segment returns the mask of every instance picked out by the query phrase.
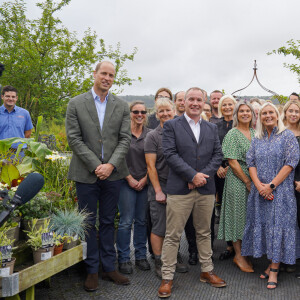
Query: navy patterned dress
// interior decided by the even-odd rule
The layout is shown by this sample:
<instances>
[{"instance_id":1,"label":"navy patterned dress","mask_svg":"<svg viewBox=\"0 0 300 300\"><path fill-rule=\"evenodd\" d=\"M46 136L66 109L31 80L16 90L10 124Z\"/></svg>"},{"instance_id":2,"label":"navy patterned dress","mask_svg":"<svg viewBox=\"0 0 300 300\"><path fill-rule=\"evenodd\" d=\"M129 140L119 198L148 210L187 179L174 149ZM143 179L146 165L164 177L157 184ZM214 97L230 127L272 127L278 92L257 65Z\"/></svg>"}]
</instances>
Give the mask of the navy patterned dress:
<instances>
[{"instance_id":1,"label":"navy patterned dress","mask_svg":"<svg viewBox=\"0 0 300 300\"><path fill-rule=\"evenodd\" d=\"M274 127L269 139L266 132L262 139L253 138L249 151L247 151L246 160L248 167L256 167L259 180L263 183L270 183L276 176L284 165L288 165L294 168L288 176L276 189L273 193L274 197L272 201L264 199L260 194L252 182L252 185L247 204L247 214L242 246L242 255L247 256L260 257L266 253L268 259L275 263L282 262L288 264L295 264L295 260L299 256L298 249L296 252L296 236L300 233L297 224L297 214L296 201L294 191L294 169L297 165L299 160L299 147L296 139L294 135L291 131L286 129L281 134L276 134L278 127Z\"/></svg>"}]
</instances>

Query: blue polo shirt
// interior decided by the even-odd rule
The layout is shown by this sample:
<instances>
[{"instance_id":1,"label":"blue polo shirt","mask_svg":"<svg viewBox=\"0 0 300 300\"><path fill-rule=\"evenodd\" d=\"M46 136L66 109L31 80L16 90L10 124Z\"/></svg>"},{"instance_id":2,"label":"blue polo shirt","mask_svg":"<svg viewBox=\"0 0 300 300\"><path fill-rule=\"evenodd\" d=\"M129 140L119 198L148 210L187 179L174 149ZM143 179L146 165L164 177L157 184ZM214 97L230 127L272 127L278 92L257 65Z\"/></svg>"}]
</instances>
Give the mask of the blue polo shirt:
<instances>
[{"instance_id":1,"label":"blue polo shirt","mask_svg":"<svg viewBox=\"0 0 300 300\"><path fill-rule=\"evenodd\" d=\"M25 137L24 132L33 128L33 126L30 115L28 111L20 107L16 106L14 108L11 112L8 112L8 111L3 104L0 108L0 140L3 139L14 137L18 137L23 138ZM15 144L13 144L14 149L15 148Z\"/></svg>"}]
</instances>

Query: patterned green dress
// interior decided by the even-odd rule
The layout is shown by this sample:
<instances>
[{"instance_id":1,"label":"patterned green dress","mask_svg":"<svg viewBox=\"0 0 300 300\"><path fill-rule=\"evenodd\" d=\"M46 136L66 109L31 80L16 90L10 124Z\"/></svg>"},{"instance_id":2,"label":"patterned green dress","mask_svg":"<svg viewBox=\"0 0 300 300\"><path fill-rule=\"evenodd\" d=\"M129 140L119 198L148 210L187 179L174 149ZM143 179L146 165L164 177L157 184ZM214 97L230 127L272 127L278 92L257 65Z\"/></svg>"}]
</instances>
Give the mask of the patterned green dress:
<instances>
[{"instance_id":1,"label":"patterned green dress","mask_svg":"<svg viewBox=\"0 0 300 300\"><path fill-rule=\"evenodd\" d=\"M231 241L235 242L238 240L242 240L246 219L246 214L248 191L245 184L236 176L234 174L231 168L229 167L225 180L223 195L223 199L220 218L218 235L218 239L224 239L227 241ZM250 178L246 163L246 155L251 143L244 134L240 132L237 128L233 128L228 132L223 141L222 148L224 155L224 159L237 159L244 173ZM251 127L250 131L252 140L254 137L255 131Z\"/></svg>"}]
</instances>

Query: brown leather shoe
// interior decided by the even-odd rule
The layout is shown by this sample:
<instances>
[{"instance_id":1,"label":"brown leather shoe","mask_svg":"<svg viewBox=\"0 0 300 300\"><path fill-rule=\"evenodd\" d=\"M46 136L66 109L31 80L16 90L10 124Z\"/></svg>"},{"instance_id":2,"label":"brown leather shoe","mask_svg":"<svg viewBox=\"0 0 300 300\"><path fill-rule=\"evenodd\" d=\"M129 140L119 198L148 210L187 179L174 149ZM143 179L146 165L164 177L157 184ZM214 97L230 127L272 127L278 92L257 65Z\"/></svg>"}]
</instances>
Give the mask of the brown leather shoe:
<instances>
[{"instance_id":1,"label":"brown leather shoe","mask_svg":"<svg viewBox=\"0 0 300 300\"><path fill-rule=\"evenodd\" d=\"M115 284L120 285L129 285L130 283L129 279L121 274L115 270L116 271L108 272L102 272L102 279L104 280L113 281Z\"/></svg>"},{"instance_id":2,"label":"brown leather shoe","mask_svg":"<svg viewBox=\"0 0 300 300\"><path fill-rule=\"evenodd\" d=\"M99 286L98 285L98 273L90 273L92 274L88 274L86 280L84 284L84 289L89 292L92 292L97 290Z\"/></svg>"},{"instance_id":3,"label":"brown leather shoe","mask_svg":"<svg viewBox=\"0 0 300 300\"><path fill-rule=\"evenodd\" d=\"M226 286L226 282L220 278L212 271L208 272L202 272L200 276L200 281L203 282L209 283L211 286L216 287L224 287Z\"/></svg>"},{"instance_id":4,"label":"brown leather shoe","mask_svg":"<svg viewBox=\"0 0 300 300\"><path fill-rule=\"evenodd\" d=\"M174 280L162 280L161 285L158 291L158 296L161 298L166 298L171 296L171 292L173 281Z\"/></svg>"},{"instance_id":5,"label":"brown leather shoe","mask_svg":"<svg viewBox=\"0 0 300 300\"><path fill-rule=\"evenodd\" d=\"M248 273L253 273L254 271L252 267L247 263L244 265L234 257L233 261L241 271Z\"/></svg>"}]
</instances>

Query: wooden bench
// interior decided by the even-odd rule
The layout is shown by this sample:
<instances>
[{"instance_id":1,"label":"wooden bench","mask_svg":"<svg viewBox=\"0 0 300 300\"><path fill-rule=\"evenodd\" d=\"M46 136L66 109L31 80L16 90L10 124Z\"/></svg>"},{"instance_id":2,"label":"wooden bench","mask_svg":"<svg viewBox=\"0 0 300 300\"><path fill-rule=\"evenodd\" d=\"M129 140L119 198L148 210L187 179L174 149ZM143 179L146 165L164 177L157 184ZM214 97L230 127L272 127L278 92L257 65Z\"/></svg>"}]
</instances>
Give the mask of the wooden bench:
<instances>
[{"instance_id":1,"label":"wooden bench","mask_svg":"<svg viewBox=\"0 0 300 300\"><path fill-rule=\"evenodd\" d=\"M19 292L26 291L26 300L35 300L35 285L38 283L48 279L52 276L58 273L83 260L86 259L87 247L85 242L82 242L81 244L75 247L65 251L49 259L39 263L31 266L21 271L14 273L9 276L0 278L0 297L5 297L6 300L20 300Z\"/></svg>"}]
</instances>

